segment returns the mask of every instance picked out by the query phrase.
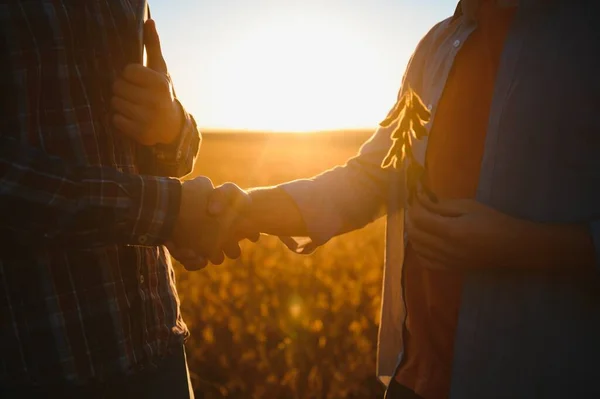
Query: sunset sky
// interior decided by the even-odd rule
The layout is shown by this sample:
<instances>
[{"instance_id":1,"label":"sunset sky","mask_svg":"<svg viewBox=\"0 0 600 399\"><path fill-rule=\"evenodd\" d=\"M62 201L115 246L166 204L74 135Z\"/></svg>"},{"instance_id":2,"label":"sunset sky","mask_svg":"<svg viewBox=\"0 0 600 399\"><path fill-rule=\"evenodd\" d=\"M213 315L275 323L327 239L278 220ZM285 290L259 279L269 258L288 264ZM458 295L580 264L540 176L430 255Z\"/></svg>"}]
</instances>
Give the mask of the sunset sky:
<instances>
[{"instance_id":1,"label":"sunset sky","mask_svg":"<svg viewBox=\"0 0 600 399\"><path fill-rule=\"evenodd\" d=\"M287 131L368 128L375 126L393 105L406 64L418 40L437 22L453 13L457 0L149 0L153 17L157 22L165 56L179 96L186 107L196 118L202 128L212 128Z\"/></svg>"}]
</instances>

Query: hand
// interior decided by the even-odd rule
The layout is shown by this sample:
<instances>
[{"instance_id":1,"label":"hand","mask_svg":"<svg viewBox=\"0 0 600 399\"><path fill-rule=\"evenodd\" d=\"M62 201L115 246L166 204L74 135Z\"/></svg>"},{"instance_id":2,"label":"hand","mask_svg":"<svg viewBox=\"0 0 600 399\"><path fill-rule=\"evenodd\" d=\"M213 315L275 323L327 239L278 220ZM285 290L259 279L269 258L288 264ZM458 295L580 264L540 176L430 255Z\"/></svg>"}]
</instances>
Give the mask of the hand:
<instances>
[{"instance_id":1,"label":"hand","mask_svg":"<svg viewBox=\"0 0 600 399\"><path fill-rule=\"evenodd\" d=\"M442 200L436 205L420 194L416 205L408 211L407 220L408 239L416 253L424 260L424 267L452 269L477 268L491 267L515 270L565 272L569 274L596 274L597 270L594 244L587 225L576 223L566 224L538 223L512 217L472 200Z\"/></svg>"},{"instance_id":2,"label":"hand","mask_svg":"<svg viewBox=\"0 0 600 399\"><path fill-rule=\"evenodd\" d=\"M467 199L447 200L441 200L437 203L432 203L424 194L419 194L414 206L409 209L407 215L407 227L408 239L413 249L424 261L424 266L432 268L457 269L489 267L496 267L502 265L514 242L515 232L530 228L532 223L513 218L475 201Z\"/></svg>"},{"instance_id":3,"label":"hand","mask_svg":"<svg viewBox=\"0 0 600 399\"><path fill-rule=\"evenodd\" d=\"M207 265L204 257L198 254L208 255L216 251L216 243L214 239L217 235L216 231L219 227L216 221L208 216L205 211L210 193L215 189L210 179L203 177L198 178L184 182L182 186L179 215L167 246L172 256L182 263L185 261L184 267L192 269L200 269ZM220 260L215 257L215 261Z\"/></svg>"},{"instance_id":4,"label":"hand","mask_svg":"<svg viewBox=\"0 0 600 399\"><path fill-rule=\"evenodd\" d=\"M247 239L253 242L257 242L260 237L260 232L248 216L251 206L255 204L248 193L233 183L225 183L214 190L209 197L208 208L209 215L216 217L226 217L228 222L232 222L232 236L239 241L245 239Z\"/></svg>"},{"instance_id":5,"label":"hand","mask_svg":"<svg viewBox=\"0 0 600 399\"><path fill-rule=\"evenodd\" d=\"M114 126L123 134L146 146L172 143L179 135L183 127L184 115L181 107L174 97L171 80L168 74L166 63L162 55L159 37L153 20L148 20L144 27L144 40L147 53L147 61L148 67L138 64L127 65L120 76L113 85L113 96L111 100L111 105L114 112L113 119Z\"/></svg>"},{"instance_id":6,"label":"hand","mask_svg":"<svg viewBox=\"0 0 600 399\"><path fill-rule=\"evenodd\" d=\"M240 256L241 252L239 245L240 240L248 238L254 241L258 240L258 233L246 233L243 237L235 230L240 218L240 213L244 212L251 202L247 193L232 183L214 189L211 181L203 176L193 180L185 182L183 186L179 220L174 229L171 241L167 245L172 255L189 270L197 270L206 266L209 259L212 264L222 264L225 256L234 259Z\"/></svg>"}]
</instances>

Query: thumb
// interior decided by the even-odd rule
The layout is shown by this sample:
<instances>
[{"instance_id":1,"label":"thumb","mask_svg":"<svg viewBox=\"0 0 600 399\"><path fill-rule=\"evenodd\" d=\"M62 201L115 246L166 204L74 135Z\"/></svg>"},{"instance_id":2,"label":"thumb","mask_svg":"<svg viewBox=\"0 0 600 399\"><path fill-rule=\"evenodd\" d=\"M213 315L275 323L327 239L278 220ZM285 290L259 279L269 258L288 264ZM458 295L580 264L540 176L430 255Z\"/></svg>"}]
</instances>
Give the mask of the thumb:
<instances>
[{"instance_id":1,"label":"thumb","mask_svg":"<svg viewBox=\"0 0 600 399\"><path fill-rule=\"evenodd\" d=\"M228 206L228 199L226 194L220 186L211 191L208 197L208 214L211 216L218 216L222 214L226 210Z\"/></svg>"},{"instance_id":2,"label":"thumb","mask_svg":"<svg viewBox=\"0 0 600 399\"><path fill-rule=\"evenodd\" d=\"M162 54L160 39L156 27L155 20L149 19L144 26L144 43L146 50L148 67L156 72L167 73L167 68L166 63Z\"/></svg>"},{"instance_id":3,"label":"thumb","mask_svg":"<svg viewBox=\"0 0 600 399\"><path fill-rule=\"evenodd\" d=\"M242 212L250 206L251 200L248 193L233 183L225 183L211 192L209 196L208 213L213 216L217 216L221 214L226 210L232 210L235 212Z\"/></svg>"}]
</instances>

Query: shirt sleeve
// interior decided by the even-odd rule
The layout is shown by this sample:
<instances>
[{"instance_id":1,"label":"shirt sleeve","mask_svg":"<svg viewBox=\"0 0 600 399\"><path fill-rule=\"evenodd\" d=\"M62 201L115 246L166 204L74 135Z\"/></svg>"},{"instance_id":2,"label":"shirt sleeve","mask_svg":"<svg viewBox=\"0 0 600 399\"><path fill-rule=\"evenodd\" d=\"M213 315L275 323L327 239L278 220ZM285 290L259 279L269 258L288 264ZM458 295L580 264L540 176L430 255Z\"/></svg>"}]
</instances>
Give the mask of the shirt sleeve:
<instances>
[{"instance_id":1,"label":"shirt sleeve","mask_svg":"<svg viewBox=\"0 0 600 399\"><path fill-rule=\"evenodd\" d=\"M62 246L90 248L114 244L152 246L161 244L169 237L179 211L181 184L179 180L169 178L124 174L112 168L70 165L60 158L50 156L39 149L23 145L13 138L0 135L0 231L3 237L1 247L14 249L23 246L29 250L39 246Z\"/></svg>"},{"instance_id":2,"label":"shirt sleeve","mask_svg":"<svg viewBox=\"0 0 600 399\"><path fill-rule=\"evenodd\" d=\"M381 165L392 144L391 134L397 125L393 124L391 126L378 128L371 137L361 148L358 154L344 165L332 169L312 178L299 180L280 185L293 199L298 207L308 231L308 237L280 237L284 244L297 253L306 254L313 252L317 247L324 244L335 236L361 228L387 213L387 206L393 179L397 178L399 172L393 168L382 169ZM419 88L421 83L420 78L422 67L427 55L428 42L437 25L419 43L406 68L397 98L400 99L408 87Z\"/></svg>"},{"instance_id":3,"label":"shirt sleeve","mask_svg":"<svg viewBox=\"0 0 600 399\"><path fill-rule=\"evenodd\" d=\"M183 177L192 172L198 155L201 143L201 135L193 116L186 112L182 105L178 102L183 111L184 119L183 127L178 139L174 143L166 145L159 145L148 147L144 146L140 146L138 161L139 168L142 174L157 176L174 177Z\"/></svg>"},{"instance_id":4,"label":"shirt sleeve","mask_svg":"<svg viewBox=\"0 0 600 399\"><path fill-rule=\"evenodd\" d=\"M385 214L391 179L397 171L391 168L383 169L381 164L392 143L390 136L392 127L378 129L374 134L361 148L357 156L349 160L345 165L334 168L312 178L293 181L280 185L294 200L299 209L309 233L309 237L279 237L291 250L300 253L309 253L335 236L361 228Z\"/></svg>"}]
</instances>

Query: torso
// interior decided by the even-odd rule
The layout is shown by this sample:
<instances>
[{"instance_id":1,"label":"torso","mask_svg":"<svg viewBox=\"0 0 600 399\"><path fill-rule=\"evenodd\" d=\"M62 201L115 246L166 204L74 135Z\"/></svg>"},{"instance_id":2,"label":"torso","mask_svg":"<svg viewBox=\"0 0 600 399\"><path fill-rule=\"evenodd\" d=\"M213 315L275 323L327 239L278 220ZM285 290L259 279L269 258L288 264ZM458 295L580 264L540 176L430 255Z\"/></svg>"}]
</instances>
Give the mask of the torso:
<instances>
[{"instance_id":1,"label":"torso","mask_svg":"<svg viewBox=\"0 0 600 399\"><path fill-rule=\"evenodd\" d=\"M514 13L514 8L498 8L491 2L486 2L482 7L478 19L479 25L462 47L455 60L438 106L431 130L426 158L427 184L440 198L474 198L476 192L496 74L502 52L504 40ZM449 395L454 345L454 337L461 300L462 284L462 273L455 271L441 271L424 268L419 258L408 245L405 257L404 271L405 300L407 313L404 360L397 373L396 380L426 399L445 398ZM450 24L449 30L455 28Z\"/></svg>"}]
</instances>

